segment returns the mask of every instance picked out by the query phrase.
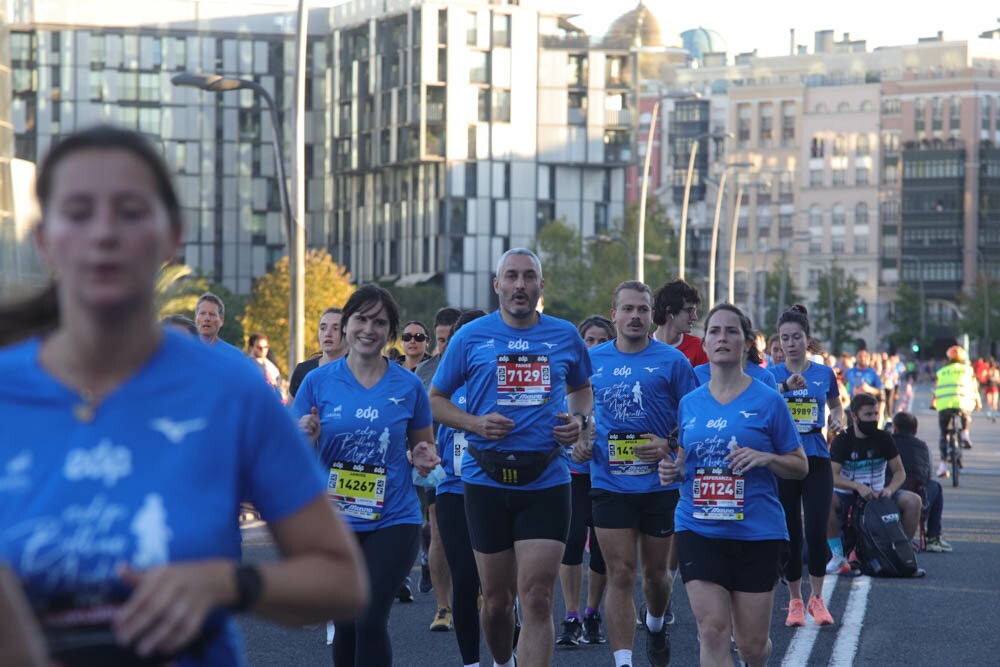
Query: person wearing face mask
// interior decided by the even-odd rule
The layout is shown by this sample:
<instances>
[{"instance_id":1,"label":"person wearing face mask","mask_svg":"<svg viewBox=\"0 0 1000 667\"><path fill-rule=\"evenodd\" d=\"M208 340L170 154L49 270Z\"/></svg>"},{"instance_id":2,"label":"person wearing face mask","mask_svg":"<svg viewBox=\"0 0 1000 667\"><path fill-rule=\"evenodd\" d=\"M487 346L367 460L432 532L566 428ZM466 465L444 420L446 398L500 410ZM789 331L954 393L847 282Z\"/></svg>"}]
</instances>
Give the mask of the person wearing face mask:
<instances>
[{"instance_id":1,"label":"person wearing face mask","mask_svg":"<svg viewBox=\"0 0 1000 667\"><path fill-rule=\"evenodd\" d=\"M848 573L850 568L844 556L841 538L841 509L852 506L854 493L866 501L880 496L892 498L900 511L902 528L911 541L917 530L921 509L921 498L916 494L902 489L906 474L896 446L890 434L878 428L878 401L873 395L862 393L854 396L851 401L851 412L855 417L851 428L838 435L831 444L830 451L831 466L834 482L834 491L827 531L827 537L832 556L826 568L827 573ZM887 468L892 474L891 482L885 483Z\"/></svg>"}]
</instances>

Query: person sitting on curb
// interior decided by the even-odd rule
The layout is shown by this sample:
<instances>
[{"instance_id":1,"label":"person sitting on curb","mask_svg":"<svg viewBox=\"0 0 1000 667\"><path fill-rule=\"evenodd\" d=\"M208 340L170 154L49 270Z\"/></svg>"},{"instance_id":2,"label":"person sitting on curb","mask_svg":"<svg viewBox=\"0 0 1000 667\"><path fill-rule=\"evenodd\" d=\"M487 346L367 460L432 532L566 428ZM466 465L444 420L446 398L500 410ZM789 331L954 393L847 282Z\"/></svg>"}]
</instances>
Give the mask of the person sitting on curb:
<instances>
[{"instance_id":1,"label":"person sitting on curb","mask_svg":"<svg viewBox=\"0 0 1000 667\"><path fill-rule=\"evenodd\" d=\"M908 412L898 412L892 419L892 436L898 450L906 476L902 488L914 492L921 496L927 523L925 551L934 552L953 552L952 546L941 537L942 527L943 498L942 487L932 476L929 449L926 442L916 437L918 421L916 416Z\"/></svg>"}]
</instances>

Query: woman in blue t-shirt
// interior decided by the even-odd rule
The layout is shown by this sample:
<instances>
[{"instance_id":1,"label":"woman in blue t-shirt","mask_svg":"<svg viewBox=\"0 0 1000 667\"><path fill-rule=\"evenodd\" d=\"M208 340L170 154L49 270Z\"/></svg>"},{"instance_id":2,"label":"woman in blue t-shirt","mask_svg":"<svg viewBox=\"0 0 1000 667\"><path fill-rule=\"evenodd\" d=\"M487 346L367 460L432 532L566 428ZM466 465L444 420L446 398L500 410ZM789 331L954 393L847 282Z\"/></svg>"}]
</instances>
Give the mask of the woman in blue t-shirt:
<instances>
[{"instance_id":1,"label":"woman in blue t-shirt","mask_svg":"<svg viewBox=\"0 0 1000 667\"><path fill-rule=\"evenodd\" d=\"M778 495L776 477L803 478L807 472L807 463L788 410L778 393L751 378L744 371L745 358L756 337L749 321L738 308L721 303L708 314L703 344L711 365L711 380L682 398L679 407L679 452L676 459L664 451L658 469L663 485L683 478L681 497L674 515L682 575L697 622L701 643L702 664L723 664L730 660L731 631L743 660L754 665L765 665L771 649L769 631L774 589L779 576L780 561L787 548L788 535Z\"/></svg>"},{"instance_id":2,"label":"woman in blue t-shirt","mask_svg":"<svg viewBox=\"0 0 1000 667\"><path fill-rule=\"evenodd\" d=\"M239 666L246 664L233 612L246 610L293 625L354 616L365 606L367 589L357 544L326 500L319 471L293 420L251 365L158 324L155 285L160 266L177 258L183 237L181 206L162 158L138 133L101 125L66 137L52 147L38 171L36 191L42 214L35 236L42 259L57 277L44 294L1 310L0 342L20 342L0 350L0 377L17 379L0 384L0 462L0 560L10 563L43 630L53 661L63 664L158 664ZM270 563L242 563L237 512L241 501L252 501L267 522L282 558Z\"/></svg>"},{"instance_id":3,"label":"woman in blue t-shirt","mask_svg":"<svg viewBox=\"0 0 1000 667\"><path fill-rule=\"evenodd\" d=\"M399 326L399 309L390 292L370 283L354 292L343 307L343 329L349 349L347 355L306 375L292 406L301 428L317 447L321 464L328 473L327 492L347 519L358 538L369 573L372 599L366 613L356 622L336 623L333 657L337 667L387 667L393 663L387 621L393 601L417 554L422 515L412 476L414 466L425 477L441 462L435 450L428 396L419 378L412 372L382 356L387 344L396 339Z\"/></svg>"},{"instance_id":4,"label":"woman in blue t-shirt","mask_svg":"<svg viewBox=\"0 0 1000 667\"><path fill-rule=\"evenodd\" d=\"M807 608L816 625L830 625L834 622L823 600L822 594L826 563L826 528L833 490L833 480L824 426L828 426L833 432L839 431L843 416L836 376L831 368L809 361L806 350L810 339L810 327L806 307L797 304L778 317L778 334L785 362L770 368L788 405L809 462L809 473L804 479L778 479L779 496L784 507L791 548L784 573L789 585L790 603L785 625L791 627L804 626ZM803 507L805 515L805 541L808 546L808 567L811 590L808 606L802 600ZM830 416L828 425L826 417L827 409Z\"/></svg>"}]
</instances>

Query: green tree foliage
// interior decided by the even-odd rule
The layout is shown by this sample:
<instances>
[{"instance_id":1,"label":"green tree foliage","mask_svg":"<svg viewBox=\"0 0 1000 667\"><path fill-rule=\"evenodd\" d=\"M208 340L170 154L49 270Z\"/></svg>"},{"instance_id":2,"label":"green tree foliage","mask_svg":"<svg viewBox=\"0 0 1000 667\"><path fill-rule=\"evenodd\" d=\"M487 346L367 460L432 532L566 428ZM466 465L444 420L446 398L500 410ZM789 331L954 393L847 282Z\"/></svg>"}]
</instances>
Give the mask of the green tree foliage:
<instances>
[{"instance_id":1,"label":"green tree foliage","mask_svg":"<svg viewBox=\"0 0 1000 667\"><path fill-rule=\"evenodd\" d=\"M403 326L407 321L416 320L423 322L427 326L433 341L434 331L434 318L439 309L448 305L443 285L431 282L410 286L398 286L390 284L382 285L392 294L400 309L400 327L399 334L402 333ZM396 341L394 345L401 353L402 349L400 341ZM427 348L433 349L433 343Z\"/></svg>"},{"instance_id":2,"label":"green tree foliage","mask_svg":"<svg viewBox=\"0 0 1000 667\"><path fill-rule=\"evenodd\" d=\"M837 353L845 342L850 341L854 335L863 329L867 323L867 308L864 314L858 312L858 282L852 277L846 277L842 268L833 263L830 271L826 271L821 274L818 281L818 298L810 308L810 319L813 326L814 336L822 337L829 352Z\"/></svg>"},{"instance_id":3,"label":"green tree foliage","mask_svg":"<svg viewBox=\"0 0 1000 667\"><path fill-rule=\"evenodd\" d=\"M624 220L618 220L618 227L606 233L608 239L622 239L604 241L586 240L563 220L549 221L539 232L534 249L542 259L545 282L545 313L577 323L594 314L608 316L615 288L623 281L635 278L635 258L638 223L638 205L633 205L626 210ZM677 242L663 205L651 198L647 205L645 229L645 261L644 266L646 283L654 290L676 275Z\"/></svg>"},{"instance_id":4,"label":"green tree foliage","mask_svg":"<svg viewBox=\"0 0 1000 667\"><path fill-rule=\"evenodd\" d=\"M208 282L203 278L194 275L192 269L185 264L165 263L160 269L155 286L155 302L159 318L172 314L182 314L189 317L193 317L198 297L208 289Z\"/></svg>"},{"instance_id":5,"label":"green tree foliage","mask_svg":"<svg viewBox=\"0 0 1000 667\"><path fill-rule=\"evenodd\" d=\"M777 320L781 313L793 305L804 303L805 299L797 290L786 256L782 255L775 263L774 268L766 274L764 287L766 308L764 321L754 324L768 336L776 333Z\"/></svg>"},{"instance_id":6,"label":"green tree foliage","mask_svg":"<svg viewBox=\"0 0 1000 667\"><path fill-rule=\"evenodd\" d=\"M896 297L892 305L892 320L895 325L895 330L887 336L887 342L897 350L906 353L911 353L911 344L915 340L921 350L925 349L929 350L932 340L921 340L921 304L919 292L909 285L900 284L897 290Z\"/></svg>"},{"instance_id":7,"label":"green tree foliage","mask_svg":"<svg viewBox=\"0 0 1000 667\"><path fill-rule=\"evenodd\" d=\"M981 273L977 278L974 291L970 294L962 297L961 310L962 316L959 323L961 330L973 337L978 338L980 342L980 356L990 356L991 341L1000 338L1000 331L998 327L1000 320L997 315L1000 285Z\"/></svg>"},{"instance_id":8,"label":"green tree foliage","mask_svg":"<svg viewBox=\"0 0 1000 667\"><path fill-rule=\"evenodd\" d=\"M219 332L219 338L241 349L246 349L246 335L242 321L248 302L248 297L234 292L221 283L213 283L208 286L207 291L211 292L220 298L225 305L225 316L223 325Z\"/></svg>"},{"instance_id":9,"label":"green tree foliage","mask_svg":"<svg viewBox=\"0 0 1000 667\"><path fill-rule=\"evenodd\" d=\"M260 278L254 286L241 321L245 331L251 333L261 332L267 336L275 359L286 375L289 339L289 312L290 282L288 257L285 256L276 263L271 271ZM342 306L356 288L350 283L350 275L347 270L337 265L325 250L310 249L305 254L305 296L304 327L305 348L307 354L318 346L315 333L322 312L330 306ZM229 320L229 305L227 301L227 324Z\"/></svg>"}]
</instances>

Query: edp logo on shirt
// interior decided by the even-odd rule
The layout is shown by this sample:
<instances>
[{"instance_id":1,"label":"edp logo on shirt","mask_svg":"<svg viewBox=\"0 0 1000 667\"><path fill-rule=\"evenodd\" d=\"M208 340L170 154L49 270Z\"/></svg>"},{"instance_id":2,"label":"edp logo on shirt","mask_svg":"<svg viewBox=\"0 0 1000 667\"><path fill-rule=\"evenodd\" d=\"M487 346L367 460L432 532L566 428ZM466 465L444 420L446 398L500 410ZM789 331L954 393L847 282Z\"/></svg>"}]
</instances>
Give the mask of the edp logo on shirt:
<instances>
[{"instance_id":1,"label":"edp logo on shirt","mask_svg":"<svg viewBox=\"0 0 1000 667\"><path fill-rule=\"evenodd\" d=\"M519 339L515 341L509 341L508 348L514 350L525 350L529 349L529 343L523 339Z\"/></svg>"},{"instance_id":2,"label":"edp logo on shirt","mask_svg":"<svg viewBox=\"0 0 1000 667\"><path fill-rule=\"evenodd\" d=\"M127 448L115 445L109 440L105 438L94 449L73 448L67 455L63 470L65 476L69 481L95 480L102 481L106 487L112 487L121 479L132 474L131 452Z\"/></svg>"},{"instance_id":3,"label":"edp logo on shirt","mask_svg":"<svg viewBox=\"0 0 1000 667\"><path fill-rule=\"evenodd\" d=\"M714 419L708 420L706 424L706 428L713 429L721 430L727 427L727 420L723 418Z\"/></svg>"},{"instance_id":4,"label":"edp logo on shirt","mask_svg":"<svg viewBox=\"0 0 1000 667\"><path fill-rule=\"evenodd\" d=\"M372 422L379 418L379 413L378 409L369 406L363 409L360 408L356 410L355 418L360 419L366 419Z\"/></svg>"}]
</instances>

